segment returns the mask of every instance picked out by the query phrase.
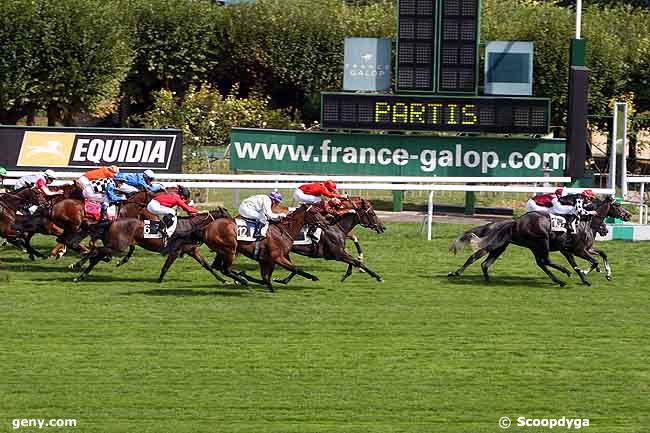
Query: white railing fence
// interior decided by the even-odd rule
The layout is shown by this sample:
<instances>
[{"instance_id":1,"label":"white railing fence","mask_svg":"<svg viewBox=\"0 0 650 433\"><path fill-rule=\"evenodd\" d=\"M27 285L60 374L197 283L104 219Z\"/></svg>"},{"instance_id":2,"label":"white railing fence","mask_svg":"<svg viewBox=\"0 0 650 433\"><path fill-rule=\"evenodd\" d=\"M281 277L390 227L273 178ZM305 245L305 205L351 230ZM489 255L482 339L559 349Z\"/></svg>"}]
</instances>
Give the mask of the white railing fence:
<instances>
[{"instance_id":1,"label":"white railing fence","mask_svg":"<svg viewBox=\"0 0 650 433\"><path fill-rule=\"evenodd\" d=\"M427 214L427 239L431 241L433 217L433 196L435 191L526 193L538 193L553 192L557 187L552 185L568 183L572 180L568 177L454 177L419 177L351 176L296 175L264 174L175 174L159 173L157 181L166 186L182 185L189 188L206 189L293 189L305 183L333 179L341 190L423 191L429 192ZM60 172L60 178L53 185L68 184L83 174L82 172ZM19 178L32 172L10 171L4 181L4 185L13 185ZM593 191L598 194L613 194L615 190L607 188L597 188ZM567 188L568 192L580 192L583 188Z\"/></svg>"}]
</instances>

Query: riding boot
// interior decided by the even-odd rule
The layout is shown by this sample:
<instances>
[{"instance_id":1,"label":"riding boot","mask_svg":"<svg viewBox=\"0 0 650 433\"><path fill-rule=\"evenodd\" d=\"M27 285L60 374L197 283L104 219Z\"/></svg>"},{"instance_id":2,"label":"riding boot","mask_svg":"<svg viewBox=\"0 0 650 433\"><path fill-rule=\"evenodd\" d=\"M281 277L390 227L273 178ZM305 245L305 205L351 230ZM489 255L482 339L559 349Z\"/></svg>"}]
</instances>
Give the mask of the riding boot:
<instances>
[{"instance_id":1,"label":"riding boot","mask_svg":"<svg viewBox=\"0 0 650 433\"><path fill-rule=\"evenodd\" d=\"M262 240L266 237L262 235L262 232L263 224L258 221L255 226L254 231L253 237L259 240Z\"/></svg>"},{"instance_id":2,"label":"riding boot","mask_svg":"<svg viewBox=\"0 0 650 433\"><path fill-rule=\"evenodd\" d=\"M107 207L109 207L105 204L102 204L100 210L100 218L98 222L100 223L108 221L107 211Z\"/></svg>"}]
</instances>

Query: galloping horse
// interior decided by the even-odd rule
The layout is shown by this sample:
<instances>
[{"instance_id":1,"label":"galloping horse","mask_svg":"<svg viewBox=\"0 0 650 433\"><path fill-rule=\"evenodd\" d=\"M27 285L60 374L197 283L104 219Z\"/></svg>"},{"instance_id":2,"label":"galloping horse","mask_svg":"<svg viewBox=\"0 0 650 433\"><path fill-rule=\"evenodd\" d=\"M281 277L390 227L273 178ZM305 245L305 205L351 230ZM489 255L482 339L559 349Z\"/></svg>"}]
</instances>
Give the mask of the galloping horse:
<instances>
[{"instance_id":1,"label":"galloping horse","mask_svg":"<svg viewBox=\"0 0 650 433\"><path fill-rule=\"evenodd\" d=\"M515 220L492 223L471 229L460 235L449 248L455 253L470 243L477 245L477 249L458 270L449 273L449 277L460 276L468 266L486 254L487 258L481 265L485 281L489 281L488 269L505 250L510 243L530 249L534 254L537 264L549 277L553 282L563 287L566 283L558 279L547 267L555 268L570 277L571 272L562 266L551 262L549 255L550 251L560 251L567 259L584 284L591 285L585 277L585 273L577 265L573 257L575 255L589 261L594 269L598 266L598 262L591 254L595 233L600 228L605 217L620 218L628 222L632 215L611 197L607 197L605 200L596 202L597 207L595 216L589 221L580 221L577 225L577 231L570 239L566 232L555 232L551 231L550 215L536 212L530 212ZM568 243L571 248L565 248Z\"/></svg>"},{"instance_id":2,"label":"galloping horse","mask_svg":"<svg viewBox=\"0 0 650 433\"><path fill-rule=\"evenodd\" d=\"M49 234L58 236L62 234L62 230L53 224L47 224L34 231L24 233L16 229L26 220L25 216L15 213L26 203L40 203L39 198L32 188L25 188L18 191L5 193L0 194L0 237L4 238L11 244L23 250L29 254L30 259L35 260L35 257L45 257L43 254L33 248L30 243L31 239L35 233Z\"/></svg>"},{"instance_id":3,"label":"galloping horse","mask_svg":"<svg viewBox=\"0 0 650 433\"><path fill-rule=\"evenodd\" d=\"M374 230L380 235L386 229L374 211L371 202L359 197L353 197L342 201L342 205L350 210L346 213L335 217L328 225L322 226L322 231L319 241L316 245L294 245L291 251L309 257L341 261L348 264L348 268L340 281L345 281L352 273L353 266L366 272L380 282L384 279L366 266L361 260L353 258L346 250L345 242L349 237L349 232L357 225ZM275 281L282 284L288 284L297 273L294 272L284 279Z\"/></svg>"},{"instance_id":4,"label":"galloping horse","mask_svg":"<svg viewBox=\"0 0 650 433\"><path fill-rule=\"evenodd\" d=\"M142 220L135 218L128 217L118 219L112 222L102 223L89 227L90 237L102 239L103 246L94 248L88 253L83 255L79 261L69 268L74 269L80 268L86 261L90 262L87 268L73 281L77 282L85 279L100 260L108 262L112 259L112 255L117 252L122 252L128 248L128 253L116 266L120 266L127 262L133 253L136 245L153 252L162 252L165 247L162 239L156 238L144 238L144 224ZM224 207L219 209L185 218L178 218L176 233L180 236L185 233L188 237L186 242L181 241L176 248L171 248L168 256L159 276L159 283L163 280L164 276L169 268L180 255L187 254L196 260L203 268L207 270L219 281L226 282L210 266L208 262L200 255L198 242L189 237L197 231L202 232L204 227L211 223L224 218L231 218L228 212Z\"/></svg>"},{"instance_id":5,"label":"galloping horse","mask_svg":"<svg viewBox=\"0 0 650 433\"><path fill-rule=\"evenodd\" d=\"M209 224L203 232L203 242L213 251L217 253L212 267L220 270L223 274L232 278L238 283L245 284L242 276L249 281L265 285L273 292L272 277L273 270L277 265L313 281L320 280L314 275L310 274L295 266L289 257L289 253L293 246L293 242L305 224L325 224L317 209L312 206L302 205L280 222L270 224L266 238L259 242L237 241L236 224L234 219L220 219ZM260 263L261 280L249 276L243 271L237 275L232 269L232 265L238 252Z\"/></svg>"}]
</instances>

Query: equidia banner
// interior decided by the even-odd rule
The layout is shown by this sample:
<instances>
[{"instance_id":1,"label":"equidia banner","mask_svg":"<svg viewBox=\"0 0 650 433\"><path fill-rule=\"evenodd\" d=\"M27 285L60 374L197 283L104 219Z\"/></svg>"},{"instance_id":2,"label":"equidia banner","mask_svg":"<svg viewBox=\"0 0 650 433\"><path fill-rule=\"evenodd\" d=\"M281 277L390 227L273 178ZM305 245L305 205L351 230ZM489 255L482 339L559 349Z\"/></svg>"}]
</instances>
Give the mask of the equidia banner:
<instances>
[{"instance_id":1,"label":"equidia banner","mask_svg":"<svg viewBox=\"0 0 650 433\"><path fill-rule=\"evenodd\" d=\"M408 135L311 132L232 128L230 149L231 169L238 170L353 175L414 176L451 176L464 177L481 176L508 177L541 176L547 173L551 176L563 176L566 161L565 140L522 138L448 137Z\"/></svg>"},{"instance_id":2,"label":"equidia banner","mask_svg":"<svg viewBox=\"0 0 650 433\"><path fill-rule=\"evenodd\" d=\"M151 130L147 129L79 128L34 127L0 126L0 166L15 170L24 170L48 168L67 169L80 169L106 165L118 165L121 169L136 170L151 168L160 171L180 172L182 161L182 131L174 129Z\"/></svg>"}]
</instances>

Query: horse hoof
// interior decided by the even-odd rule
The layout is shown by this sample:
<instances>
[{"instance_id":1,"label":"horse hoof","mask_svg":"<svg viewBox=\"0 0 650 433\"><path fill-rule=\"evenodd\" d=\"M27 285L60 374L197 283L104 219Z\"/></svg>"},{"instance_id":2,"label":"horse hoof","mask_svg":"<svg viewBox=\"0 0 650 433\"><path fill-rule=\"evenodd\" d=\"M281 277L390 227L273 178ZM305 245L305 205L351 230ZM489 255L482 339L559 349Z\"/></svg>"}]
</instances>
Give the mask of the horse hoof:
<instances>
[{"instance_id":1,"label":"horse hoof","mask_svg":"<svg viewBox=\"0 0 650 433\"><path fill-rule=\"evenodd\" d=\"M583 285L587 286L591 286L591 283L587 281L583 281Z\"/></svg>"},{"instance_id":2,"label":"horse hoof","mask_svg":"<svg viewBox=\"0 0 650 433\"><path fill-rule=\"evenodd\" d=\"M449 277L453 277L461 275L456 271L452 272L449 272L447 276Z\"/></svg>"},{"instance_id":3,"label":"horse hoof","mask_svg":"<svg viewBox=\"0 0 650 433\"><path fill-rule=\"evenodd\" d=\"M81 277L75 277L73 280L74 283L78 283L82 281L84 279Z\"/></svg>"},{"instance_id":4,"label":"horse hoof","mask_svg":"<svg viewBox=\"0 0 650 433\"><path fill-rule=\"evenodd\" d=\"M376 280L380 283L383 283L384 281L384 279L380 277L381 278L379 278Z\"/></svg>"},{"instance_id":5,"label":"horse hoof","mask_svg":"<svg viewBox=\"0 0 650 433\"><path fill-rule=\"evenodd\" d=\"M558 284L558 286L562 288L566 286L566 283L562 281L560 281L556 284Z\"/></svg>"},{"instance_id":6,"label":"horse hoof","mask_svg":"<svg viewBox=\"0 0 650 433\"><path fill-rule=\"evenodd\" d=\"M315 276L316 277L312 277L311 280L315 282L320 281L320 280L319 278Z\"/></svg>"},{"instance_id":7,"label":"horse hoof","mask_svg":"<svg viewBox=\"0 0 650 433\"><path fill-rule=\"evenodd\" d=\"M609 275L607 277L606 275L606 279L609 281L612 281L612 277L613 276Z\"/></svg>"},{"instance_id":8,"label":"horse hoof","mask_svg":"<svg viewBox=\"0 0 650 433\"><path fill-rule=\"evenodd\" d=\"M32 261L35 261L36 259L37 258L33 255L29 255L29 259Z\"/></svg>"}]
</instances>

